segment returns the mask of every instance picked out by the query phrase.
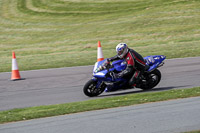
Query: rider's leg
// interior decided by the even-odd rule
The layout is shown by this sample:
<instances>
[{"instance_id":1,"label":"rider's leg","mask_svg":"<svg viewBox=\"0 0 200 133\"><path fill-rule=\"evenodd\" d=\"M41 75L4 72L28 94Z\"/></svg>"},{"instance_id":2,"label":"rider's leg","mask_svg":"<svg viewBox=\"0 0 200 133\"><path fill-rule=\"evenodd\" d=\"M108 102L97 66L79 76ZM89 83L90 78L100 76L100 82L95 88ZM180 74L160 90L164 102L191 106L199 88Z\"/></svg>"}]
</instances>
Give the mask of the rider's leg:
<instances>
[{"instance_id":1,"label":"rider's leg","mask_svg":"<svg viewBox=\"0 0 200 133\"><path fill-rule=\"evenodd\" d=\"M140 75L141 72L137 70L136 72L135 70L135 72L132 77L131 77L129 81L129 85L132 86L136 83L137 79L141 76Z\"/></svg>"}]
</instances>

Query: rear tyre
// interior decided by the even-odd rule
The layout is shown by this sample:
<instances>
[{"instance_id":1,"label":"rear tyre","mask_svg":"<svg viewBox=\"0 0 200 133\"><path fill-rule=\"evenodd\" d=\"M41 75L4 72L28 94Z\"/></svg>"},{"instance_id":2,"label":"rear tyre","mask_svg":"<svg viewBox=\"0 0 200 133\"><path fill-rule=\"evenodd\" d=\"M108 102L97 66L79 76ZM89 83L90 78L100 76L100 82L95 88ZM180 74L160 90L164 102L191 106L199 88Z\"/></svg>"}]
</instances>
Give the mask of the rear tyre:
<instances>
[{"instance_id":1,"label":"rear tyre","mask_svg":"<svg viewBox=\"0 0 200 133\"><path fill-rule=\"evenodd\" d=\"M155 70L149 73L146 73L144 77L144 79L141 79L146 82L142 82L141 87L140 88L144 90L148 90L153 88L160 82L161 78L161 74L159 70L157 69L155 69Z\"/></svg>"},{"instance_id":2,"label":"rear tyre","mask_svg":"<svg viewBox=\"0 0 200 133\"><path fill-rule=\"evenodd\" d=\"M106 86L103 82L98 89L96 86L97 86L97 82L99 81L95 81L91 79L91 80L88 81L85 85L83 89L84 94L89 97L92 97L100 95L104 90L105 90Z\"/></svg>"}]
</instances>

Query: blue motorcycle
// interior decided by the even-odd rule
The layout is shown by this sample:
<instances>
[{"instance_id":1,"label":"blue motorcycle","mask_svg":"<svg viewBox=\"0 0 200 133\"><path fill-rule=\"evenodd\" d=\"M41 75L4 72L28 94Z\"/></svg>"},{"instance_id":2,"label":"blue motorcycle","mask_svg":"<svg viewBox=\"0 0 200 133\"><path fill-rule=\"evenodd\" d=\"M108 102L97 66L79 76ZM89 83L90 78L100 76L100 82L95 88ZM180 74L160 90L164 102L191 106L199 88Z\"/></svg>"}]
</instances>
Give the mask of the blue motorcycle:
<instances>
[{"instance_id":1,"label":"blue motorcycle","mask_svg":"<svg viewBox=\"0 0 200 133\"><path fill-rule=\"evenodd\" d=\"M131 86L129 84L129 78L115 78L114 74L112 73L118 73L124 70L125 70L127 64L125 60L119 60L112 62L112 64L107 62L107 59L97 62L95 64L93 71L93 76L85 85L83 89L84 94L90 97L98 96L99 95L105 91L106 92L111 92L123 89L128 89L136 87L136 88L140 88L144 90L152 89L153 88L160 82L161 78L161 73L157 68L163 65L166 58L166 56L162 55L153 55L155 56L150 56L144 57L146 64L145 72L141 75L139 81L135 84Z\"/></svg>"}]
</instances>

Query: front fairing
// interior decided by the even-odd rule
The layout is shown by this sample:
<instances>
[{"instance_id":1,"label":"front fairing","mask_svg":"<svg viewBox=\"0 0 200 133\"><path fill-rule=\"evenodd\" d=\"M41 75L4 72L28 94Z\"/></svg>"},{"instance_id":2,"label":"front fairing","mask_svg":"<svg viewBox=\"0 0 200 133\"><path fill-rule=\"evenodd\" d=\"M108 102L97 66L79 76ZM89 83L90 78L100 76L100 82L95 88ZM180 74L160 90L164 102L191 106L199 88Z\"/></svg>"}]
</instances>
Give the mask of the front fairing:
<instances>
[{"instance_id":1,"label":"front fairing","mask_svg":"<svg viewBox=\"0 0 200 133\"><path fill-rule=\"evenodd\" d=\"M126 68L127 65L125 61L123 60L119 60L112 62L112 67L108 69L103 68L104 64L107 60L107 59L100 61L95 63L95 65L93 71L93 76L97 78L107 78L106 76L109 70L110 72L117 71L119 72L122 71Z\"/></svg>"},{"instance_id":2,"label":"front fairing","mask_svg":"<svg viewBox=\"0 0 200 133\"><path fill-rule=\"evenodd\" d=\"M102 68L104 63L106 60L101 60L103 61L96 62L93 70L93 76L96 77L101 77L99 78L105 77L105 75L109 72L107 70Z\"/></svg>"},{"instance_id":3,"label":"front fairing","mask_svg":"<svg viewBox=\"0 0 200 133\"><path fill-rule=\"evenodd\" d=\"M94 77L99 78L105 78L105 77L108 72L107 70L102 70L102 71L94 73L93 74Z\"/></svg>"},{"instance_id":4,"label":"front fairing","mask_svg":"<svg viewBox=\"0 0 200 133\"><path fill-rule=\"evenodd\" d=\"M97 73L99 71L98 68L102 65L104 65L102 64L106 61L105 60L101 60L103 61L96 62L94 67L93 70L93 74Z\"/></svg>"}]
</instances>

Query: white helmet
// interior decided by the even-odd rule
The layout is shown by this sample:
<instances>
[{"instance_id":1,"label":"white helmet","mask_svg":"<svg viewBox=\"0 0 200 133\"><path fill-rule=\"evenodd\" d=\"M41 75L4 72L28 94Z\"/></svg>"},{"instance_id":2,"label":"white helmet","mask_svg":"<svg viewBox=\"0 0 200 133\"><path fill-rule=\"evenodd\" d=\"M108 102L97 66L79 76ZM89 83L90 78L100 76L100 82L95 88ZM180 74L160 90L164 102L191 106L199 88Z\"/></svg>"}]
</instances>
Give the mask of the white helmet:
<instances>
[{"instance_id":1,"label":"white helmet","mask_svg":"<svg viewBox=\"0 0 200 133\"><path fill-rule=\"evenodd\" d=\"M128 52L128 48L127 44L123 43L119 43L116 47L116 50L118 57L122 59Z\"/></svg>"}]
</instances>

